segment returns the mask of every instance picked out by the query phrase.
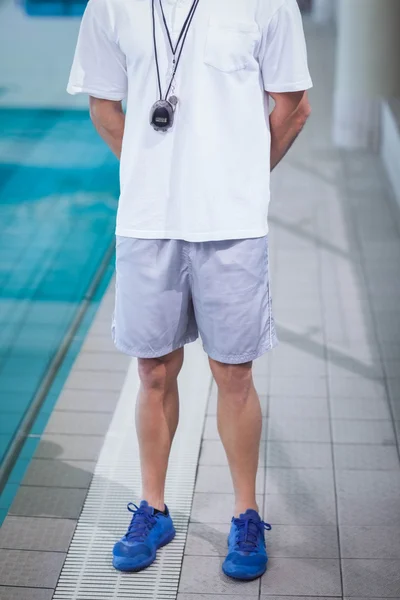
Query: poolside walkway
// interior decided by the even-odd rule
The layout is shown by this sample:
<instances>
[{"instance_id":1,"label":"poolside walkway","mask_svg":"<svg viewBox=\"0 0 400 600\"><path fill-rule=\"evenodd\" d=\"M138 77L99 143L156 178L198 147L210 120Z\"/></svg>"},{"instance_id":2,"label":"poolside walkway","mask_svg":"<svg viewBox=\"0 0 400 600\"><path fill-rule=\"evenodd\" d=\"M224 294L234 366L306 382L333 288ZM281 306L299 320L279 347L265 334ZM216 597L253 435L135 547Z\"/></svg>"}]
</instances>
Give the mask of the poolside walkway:
<instances>
[{"instance_id":1,"label":"poolside walkway","mask_svg":"<svg viewBox=\"0 0 400 600\"><path fill-rule=\"evenodd\" d=\"M237 596L240 600L306 598L400 598L400 285L400 217L379 160L371 154L339 152L330 143L333 32L307 24L310 60L316 86L312 93L313 114L303 136L273 176L273 200L270 219L271 271L275 312L281 344L274 354L256 361L255 376L263 407L264 427L258 482L259 502L274 530L269 534L270 568L262 580L248 584L233 583L220 572L233 501L232 490L224 452L217 436L215 414L215 386L208 392L211 379L198 347L190 348L183 384L186 405L199 402L193 421L187 412L176 448L169 494L177 493L177 482L183 481L191 499L175 510L182 536L163 552L157 564L143 578L124 577L107 591L109 546L104 544L93 563L96 575L90 583L90 572L80 561L93 537L109 540L121 527L123 505L132 487L120 491L125 472L135 471L130 481L136 486L137 465L131 455L117 472L130 424L118 434L136 384L134 364L114 350L108 332L113 290L109 289L13 505L0 534L0 600L52 600L64 562L66 566L54 597L76 599L144 598L190 600L220 600ZM192 437L192 454L184 461L184 436ZM118 507L110 511L110 489L118 492ZM104 593L94 592L103 576ZM68 554L71 541L79 517L78 531ZM201 441L199 465L195 458Z\"/></svg>"}]
</instances>

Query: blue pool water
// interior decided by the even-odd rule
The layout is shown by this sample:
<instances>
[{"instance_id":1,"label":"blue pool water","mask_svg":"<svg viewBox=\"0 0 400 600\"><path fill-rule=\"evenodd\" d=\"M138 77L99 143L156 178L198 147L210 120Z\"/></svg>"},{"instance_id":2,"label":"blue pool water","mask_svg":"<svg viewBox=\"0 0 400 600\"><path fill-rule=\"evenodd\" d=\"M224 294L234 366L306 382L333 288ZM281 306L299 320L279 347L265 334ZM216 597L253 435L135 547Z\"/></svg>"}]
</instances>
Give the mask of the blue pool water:
<instances>
[{"instance_id":1,"label":"blue pool water","mask_svg":"<svg viewBox=\"0 0 400 600\"><path fill-rule=\"evenodd\" d=\"M118 191L118 164L92 127L86 111L28 110L1 109L0 114L0 460L5 454L52 360L64 338L113 238ZM99 291L91 304L88 312L46 399L31 434L38 436L42 432L102 295ZM29 437L7 484L0 497L0 522L11 502L39 437ZM101 287L103 291L112 274L112 260Z\"/></svg>"},{"instance_id":2,"label":"blue pool water","mask_svg":"<svg viewBox=\"0 0 400 600\"><path fill-rule=\"evenodd\" d=\"M61 17L82 16L88 0L23 0L22 5L29 16L36 17Z\"/></svg>"}]
</instances>

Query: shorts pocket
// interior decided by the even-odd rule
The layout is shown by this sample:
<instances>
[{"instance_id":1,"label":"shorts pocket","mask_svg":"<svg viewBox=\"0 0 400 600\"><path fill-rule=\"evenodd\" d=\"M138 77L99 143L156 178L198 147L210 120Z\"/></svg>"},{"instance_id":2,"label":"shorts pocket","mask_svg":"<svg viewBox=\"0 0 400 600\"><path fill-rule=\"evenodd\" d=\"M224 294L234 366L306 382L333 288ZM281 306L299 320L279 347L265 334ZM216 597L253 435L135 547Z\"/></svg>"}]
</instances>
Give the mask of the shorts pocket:
<instances>
[{"instance_id":1,"label":"shorts pocket","mask_svg":"<svg viewBox=\"0 0 400 600\"><path fill-rule=\"evenodd\" d=\"M259 34L258 26L254 23L245 23L223 24L211 22L208 29L204 60L206 64L215 68L223 72L229 73L245 69L254 57L254 52Z\"/></svg>"}]
</instances>

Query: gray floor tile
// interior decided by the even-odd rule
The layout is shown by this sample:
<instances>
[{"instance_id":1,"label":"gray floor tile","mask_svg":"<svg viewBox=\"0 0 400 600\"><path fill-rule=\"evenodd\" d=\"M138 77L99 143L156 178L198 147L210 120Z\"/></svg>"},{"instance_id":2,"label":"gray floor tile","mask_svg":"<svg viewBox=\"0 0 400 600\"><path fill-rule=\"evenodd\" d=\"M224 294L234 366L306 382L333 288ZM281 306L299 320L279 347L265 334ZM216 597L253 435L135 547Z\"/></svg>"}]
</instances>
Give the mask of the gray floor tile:
<instances>
[{"instance_id":1,"label":"gray floor tile","mask_svg":"<svg viewBox=\"0 0 400 600\"><path fill-rule=\"evenodd\" d=\"M254 385L256 390L258 394L264 396L268 394L269 392L270 383L269 380L269 376L267 377L263 376L265 375L260 375L254 374L253 377Z\"/></svg>"},{"instance_id":2,"label":"gray floor tile","mask_svg":"<svg viewBox=\"0 0 400 600\"><path fill-rule=\"evenodd\" d=\"M339 558L337 526L301 526L275 525L271 533L267 534L268 552L270 558L280 557L287 558Z\"/></svg>"},{"instance_id":3,"label":"gray floor tile","mask_svg":"<svg viewBox=\"0 0 400 600\"><path fill-rule=\"evenodd\" d=\"M111 335L97 335L92 334L87 337L82 347L82 352L107 352L107 353L115 351L115 347L111 337Z\"/></svg>"},{"instance_id":4,"label":"gray floor tile","mask_svg":"<svg viewBox=\"0 0 400 600\"><path fill-rule=\"evenodd\" d=\"M287 351L282 354L279 354L279 346L273 357L271 371L271 376L275 378L290 377L288 378L307 377L314 379L326 377L327 373L327 367L324 357L313 357L304 353L304 352L293 350L293 352Z\"/></svg>"},{"instance_id":5,"label":"gray floor tile","mask_svg":"<svg viewBox=\"0 0 400 600\"><path fill-rule=\"evenodd\" d=\"M208 400L207 407L207 415L210 416L215 416L217 413L217 404L218 402L216 393L211 392L211 393Z\"/></svg>"},{"instance_id":6,"label":"gray floor tile","mask_svg":"<svg viewBox=\"0 0 400 600\"><path fill-rule=\"evenodd\" d=\"M349 321L346 326L342 325L334 319L327 318L324 324L325 328L326 341L330 344L333 343L340 343L344 341L350 340L354 342L363 341L367 338L371 338L375 339L371 333L371 326L367 326L361 327L359 324L353 325Z\"/></svg>"},{"instance_id":7,"label":"gray floor tile","mask_svg":"<svg viewBox=\"0 0 400 600\"><path fill-rule=\"evenodd\" d=\"M224 524L231 521L233 515L235 503L234 495L225 493L221 494L215 494L195 493L194 496L191 517L191 522L198 522L207 524L214 523ZM263 510L263 495L257 495L257 501L261 511Z\"/></svg>"},{"instance_id":8,"label":"gray floor tile","mask_svg":"<svg viewBox=\"0 0 400 600\"><path fill-rule=\"evenodd\" d=\"M96 321L105 321L110 324L111 329L112 318L115 300L114 293L109 296L104 296L100 307L97 312L95 317Z\"/></svg>"},{"instance_id":9,"label":"gray floor tile","mask_svg":"<svg viewBox=\"0 0 400 600\"><path fill-rule=\"evenodd\" d=\"M215 594L183 594L179 593L176 600L226 600L230 596L225 595ZM246 594L240 596L241 600L258 600L259 596L255 591L253 595Z\"/></svg>"},{"instance_id":10,"label":"gray floor tile","mask_svg":"<svg viewBox=\"0 0 400 600\"><path fill-rule=\"evenodd\" d=\"M400 498L400 471L368 471L341 470L336 473L336 487L339 495L352 495L369 496L374 493L378 494L383 498L396 496Z\"/></svg>"},{"instance_id":11,"label":"gray floor tile","mask_svg":"<svg viewBox=\"0 0 400 600\"><path fill-rule=\"evenodd\" d=\"M203 434L204 440L219 440L220 438L217 427L217 421L215 416L210 415L205 418L204 436ZM267 419L264 418L263 421L262 435L262 439L265 440L267 435Z\"/></svg>"},{"instance_id":12,"label":"gray floor tile","mask_svg":"<svg viewBox=\"0 0 400 600\"><path fill-rule=\"evenodd\" d=\"M227 552L227 539L230 529L230 524L227 519L226 523L218 524L190 523L185 549L185 554L196 556L226 556Z\"/></svg>"},{"instance_id":13,"label":"gray floor tile","mask_svg":"<svg viewBox=\"0 0 400 600\"><path fill-rule=\"evenodd\" d=\"M318 559L276 558L271 561L267 573L262 577L261 593L275 594L280 595L341 596L341 586L339 561L331 559Z\"/></svg>"},{"instance_id":14,"label":"gray floor tile","mask_svg":"<svg viewBox=\"0 0 400 600\"><path fill-rule=\"evenodd\" d=\"M0 585L0 600L52 600L54 591L53 589L37 589L29 587L22 588L18 587L8 587Z\"/></svg>"},{"instance_id":15,"label":"gray floor tile","mask_svg":"<svg viewBox=\"0 0 400 600\"><path fill-rule=\"evenodd\" d=\"M327 398L296 397L290 398L275 396L271 396L269 407L269 417L273 420L276 416L281 417L307 419L329 419L328 403Z\"/></svg>"},{"instance_id":16,"label":"gray floor tile","mask_svg":"<svg viewBox=\"0 0 400 600\"><path fill-rule=\"evenodd\" d=\"M228 467L220 466L199 466L197 473L197 477L195 489L195 493L233 493L233 485L229 469ZM257 476L257 493L263 494L265 482L265 469L259 468Z\"/></svg>"},{"instance_id":17,"label":"gray floor tile","mask_svg":"<svg viewBox=\"0 0 400 600\"><path fill-rule=\"evenodd\" d=\"M87 435L105 435L109 427L112 417L112 413L88 413L72 412L54 411L49 420L45 432L48 434L58 434Z\"/></svg>"},{"instance_id":18,"label":"gray floor tile","mask_svg":"<svg viewBox=\"0 0 400 600\"><path fill-rule=\"evenodd\" d=\"M100 371L96 372L87 370L83 371L73 370L66 382L65 389L76 390L88 390L111 391L121 391L126 377L126 372L110 372Z\"/></svg>"},{"instance_id":19,"label":"gray floor tile","mask_svg":"<svg viewBox=\"0 0 400 600\"><path fill-rule=\"evenodd\" d=\"M366 420L360 421L348 419L346 420L336 420L332 421L333 439L334 443L355 444L379 444L388 445L395 444L395 439L393 427L391 421L381 420L370 421Z\"/></svg>"},{"instance_id":20,"label":"gray floor tile","mask_svg":"<svg viewBox=\"0 0 400 600\"><path fill-rule=\"evenodd\" d=\"M331 469L327 470L323 469L301 469L279 468L267 468L267 475L265 492L268 494L278 494L287 495L298 494L302 495L306 494L310 496L319 492L333 494L334 492L334 485L333 472Z\"/></svg>"},{"instance_id":21,"label":"gray floor tile","mask_svg":"<svg viewBox=\"0 0 400 600\"><path fill-rule=\"evenodd\" d=\"M273 398L274 396L295 397L327 398L327 380L324 378L314 378L302 377L284 378L272 377L270 385L270 394Z\"/></svg>"},{"instance_id":22,"label":"gray floor tile","mask_svg":"<svg viewBox=\"0 0 400 600\"><path fill-rule=\"evenodd\" d=\"M270 370L271 365L273 356L272 353L268 353L255 360L253 363L253 371L254 375L260 375L266 377L268 377Z\"/></svg>"},{"instance_id":23,"label":"gray floor tile","mask_svg":"<svg viewBox=\"0 0 400 600\"><path fill-rule=\"evenodd\" d=\"M376 313L385 312L398 309L398 299L396 295L386 294L387 295L375 296L371 296L371 303ZM390 350L388 356L394 358L398 357L396 351L393 356L393 350ZM388 340L383 343L390 345L397 346Z\"/></svg>"},{"instance_id":24,"label":"gray floor tile","mask_svg":"<svg viewBox=\"0 0 400 600\"><path fill-rule=\"evenodd\" d=\"M355 376L356 380L360 376L368 376L368 378L376 376L374 366L379 360L379 351L378 347L367 342L353 341L348 340L344 343L330 343L327 349L328 359L328 365L333 364L346 368L351 378Z\"/></svg>"},{"instance_id":25,"label":"gray floor tile","mask_svg":"<svg viewBox=\"0 0 400 600\"><path fill-rule=\"evenodd\" d=\"M400 419L400 400L398 401L391 401L391 407L393 414L393 418L397 421L399 421Z\"/></svg>"},{"instance_id":26,"label":"gray floor tile","mask_svg":"<svg viewBox=\"0 0 400 600\"><path fill-rule=\"evenodd\" d=\"M76 521L63 519L15 517L8 516L1 527L0 534L0 548L22 550L39 550L55 552L67 552L76 526Z\"/></svg>"},{"instance_id":27,"label":"gray floor tile","mask_svg":"<svg viewBox=\"0 0 400 600\"><path fill-rule=\"evenodd\" d=\"M373 492L367 497L358 494L356 495L342 494L338 496L338 506L339 522L341 526L347 525L354 526L368 526L372 523L376 526L387 526L400 527L400 504L397 496L383 497L378 493Z\"/></svg>"},{"instance_id":28,"label":"gray floor tile","mask_svg":"<svg viewBox=\"0 0 400 600\"><path fill-rule=\"evenodd\" d=\"M63 553L11 550L0 550L0 579L3 585L8 586L12 586L53 588L56 586L66 555Z\"/></svg>"},{"instance_id":29,"label":"gray floor tile","mask_svg":"<svg viewBox=\"0 0 400 600\"><path fill-rule=\"evenodd\" d=\"M126 374L132 359L128 356L116 351L112 352L81 352L74 365L74 369L80 370L111 371L117 372L120 371Z\"/></svg>"},{"instance_id":30,"label":"gray floor tile","mask_svg":"<svg viewBox=\"0 0 400 600\"><path fill-rule=\"evenodd\" d=\"M367 364L361 369L359 369L359 374L349 368L351 364L351 357L347 360L349 361L343 360L343 364L336 364L333 362L328 363L328 376L330 380L341 379L350 379L354 381L369 381L375 379L382 380L384 372L380 362L379 356L377 356L375 361Z\"/></svg>"},{"instance_id":31,"label":"gray floor tile","mask_svg":"<svg viewBox=\"0 0 400 600\"><path fill-rule=\"evenodd\" d=\"M301 330L306 329L311 327L320 328L322 324L322 316L316 312L313 308L307 309L297 309L294 305L291 310L288 309L284 310L278 306L274 308L276 316L279 322L284 324L287 326L296 326ZM310 269L310 264L305 263L300 272L297 268L291 269L285 268L284 280L287 276L290 281L300 286L312 280L314 281L318 281L318 269L316 266ZM278 281L279 281L281 274L278 269L277 276Z\"/></svg>"},{"instance_id":32,"label":"gray floor tile","mask_svg":"<svg viewBox=\"0 0 400 600\"><path fill-rule=\"evenodd\" d=\"M296 525L300 526L315 525L332 525L336 524L336 512L335 499L333 494L324 494L320 493L311 495L305 494L294 494L288 495L274 494L265 496L265 507L264 512L267 521L274 525Z\"/></svg>"},{"instance_id":33,"label":"gray floor tile","mask_svg":"<svg viewBox=\"0 0 400 600\"><path fill-rule=\"evenodd\" d=\"M296 306L299 308L309 309L310 307L314 307L315 311L319 312L321 307L319 299L318 294L314 293L308 294L300 294L296 295ZM274 285L274 305L279 306L283 309L288 309L293 308L293 292L288 293L284 290L277 291ZM280 335L280 340L282 340L282 335Z\"/></svg>"},{"instance_id":34,"label":"gray floor tile","mask_svg":"<svg viewBox=\"0 0 400 600\"><path fill-rule=\"evenodd\" d=\"M337 398L331 398L331 405L332 417L333 419L382 420L390 420L391 417L387 400L382 398Z\"/></svg>"},{"instance_id":35,"label":"gray floor tile","mask_svg":"<svg viewBox=\"0 0 400 600\"><path fill-rule=\"evenodd\" d=\"M400 527L386 526L376 526L354 527L342 526L340 530L341 554L343 558L387 559L400 559Z\"/></svg>"},{"instance_id":36,"label":"gray floor tile","mask_svg":"<svg viewBox=\"0 0 400 600\"><path fill-rule=\"evenodd\" d=\"M270 378L270 373L268 370L260 371L262 372L253 370L252 374L253 376L253 380L255 383L258 382L262 384L264 383L268 383L268 382Z\"/></svg>"},{"instance_id":37,"label":"gray floor tile","mask_svg":"<svg viewBox=\"0 0 400 600\"><path fill-rule=\"evenodd\" d=\"M399 470L400 464L396 446L386 446L380 445L334 444L335 468L339 470L344 469L369 470Z\"/></svg>"},{"instance_id":38,"label":"gray floor tile","mask_svg":"<svg viewBox=\"0 0 400 600\"><path fill-rule=\"evenodd\" d=\"M324 597L318 596L303 596L299 597L295 596L280 596L282 595L277 596L273 596L269 595L261 594L260 600L293 600L296 598L298 598L302 600L332 600L335 596ZM341 596L337 596L337 598L341 598Z\"/></svg>"},{"instance_id":39,"label":"gray floor tile","mask_svg":"<svg viewBox=\"0 0 400 600\"><path fill-rule=\"evenodd\" d=\"M95 318L91 326L89 331L89 335L111 335L112 318L103 319L99 319Z\"/></svg>"},{"instance_id":40,"label":"gray floor tile","mask_svg":"<svg viewBox=\"0 0 400 600\"><path fill-rule=\"evenodd\" d=\"M268 417L269 409L269 396L265 395L259 395L260 403L263 417Z\"/></svg>"},{"instance_id":41,"label":"gray floor tile","mask_svg":"<svg viewBox=\"0 0 400 600\"><path fill-rule=\"evenodd\" d=\"M317 468L328 469L332 468L332 452L330 444L315 443L277 442L269 442L267 446L267 467L274 467L303 468Z\"/></svg>"},{"instance_id":42,"label":"gray floor tile","mask_svg":"<svg viewBox=\"0 0 400 600\"><path fill-rule=\"evenodd\" d=\"M374 560L344 559L342 562L343 575L344 595L352 597L366 597L370 596L396 598L400 597L400 560Z\"/></svg>"},{"instance_id":43,"label":"gray floor tile","mask_svg":"<svg viewBox=\"0 0 400 600\"><path fill-rule=\"evenodd\" d=\"M183 561L182 570L179 588L179 593L193 593L218 594L241 597L244 591L242 582L238 582L228 578L223 574L221 570L223 559L219 557L209 557L185 556ZM259 581L253 581L246 584L245 592L249 594L256 594L259 589Z\"/></svg>"},{"instance_id":44,"label":"gray floor tile","mask_svg":"<svg viewBox=\"0 0 400 600\"><path fill-rule=\"evenodd\" d=\"M271 355L272 360L272 364L282 367L289 363L297 364L304 368L305 368L309 365L325 364L325 355L324 348L317 347L313 349L313 353L307 352L307 347L297 347L290 343L286 343L281 341L281 342ZM292 303L287 309L290 313L294 310Z\"/></svg>"},{"instance_id":45,"label":"gray floor tile","mask_svg":"<svg viewBox=\"0 0 400 600\"><path fill-rule=\"evenodd\" d=\"M390 397L393 402L397 401L398 403L400 400L400 378L399 376L394 378L390 378L386 381L388 382L389 394Z\"/></svg>"},{"instance_id":46,"label":"gray floor tile","mask_svg":"<svg viewBox=\"0 0 400 600\"><path fill-rule=\"evenodd\" d=\"M92 462L45 459L34 458L30 464L23 480L23 485L30 486L40 486L76 488L88 488L91 482L96 463Z\"/></svg>"},{"instance_id":47,"label":"gray floor tile","mask_svg":"<svg viewBox=\"0 0 400 600\"><path fill-rule=\"evenodd\" d=\"M396 378L400 376L400 359L394 360L390 360L390 359L384 361L384 369L385 373L388 378Z\"/></svg>"},{"instance_id":48,"label":"gray floor tile","mask_svg":"<svg viewBox=\"0 0 400 600\"><path fill-rule=\"evenodd\" d=\"M381 349L384 359L389 360L400 360L400 342L399 341L395 342L385 342L381 344ZM396 308L398 308L398 297L394 298L390 298L396 302Z\"/></svg>"},{"instance_id":49,"label":"gray floor tile","mask_svg":"<svg viewBox=\"0 0 400 600\"><path fill-rule=\"evenodd\" d=\"M385 322L381 322L381 318L377 320L377 332L379 340L383 341L396 342L399 340L400 334L400 326L398 325L398 321L393 320L397 318L397 310L391 319ZM387 283L385 280L385 286ZM398 298L400 294L397 294Z\"/></svg>"},{"instance_id":50,"label":"gray floor tile","mask_svg":"<svg viewBox=\"0 0 400 600\"><path fill-rule=\"evenodd\" d=\"M327 443L331 441L329 421L326 419L290 419L284 416L276 416L273 421L269 423L267 440L272 441L297 442L306 442Z\"/></svg>"},{"instance_id":51,"label":"gray floor tile","mask_svg":"<svg viewBox=\"0 0 400 600\"><path fill-rule=\"evenodd\" d=\"M385 386L383 380L366 379L364 380L349 378L331 378L328 380L330 396L333 398L359 398L382 399L386 399L387 396Z\"/></svg>"},{"instance_id":52,"label":"gray floor tile","mask_svg":"<svg viewBox=\"0 0 400 600\"><path fill-rule=\"evenodd\" d=\"M89 335L111 335L113 312L115 304L115 298L113 298L113 302L112 307L108 304L104 307L102 306L96 314L93 321L92 325L89 330ZM101 331L99 327L106 327L106 330ZM102 301L102 305L104 301L104 297ZM117 348L114 352L118 352Z\"/></svg>"},{"instance_id":53,"label":"gray floor tile","mask_svg":"<svg viewBox=\"0 0 400 600\"><path fill-rule=\"evenodd\" d=\"M76 460L97 461L99 455L105 438L101 436L50 434L44 434L35 453L35 458L41 458L54 459L58 458L64 460Z\"/></svg>"},{"instance_id":54,"label":"gray floor tile","mask_svg":"<svg viewBox=\"0 0 400 600\"><path fill-rule=\"evenodd\" d=\"M203 440L201 450L199 464L205 466L227 466L228 464L225 451L221 441L215 440ZM261 441L260 450L259 466L262 467L265 465L265 449L266 443Z\"/></svg>"},{"instance_id":55,"label":"gray floor tile","mask_svg":"<svg viewBox=\"0 0 400 600\"><path fill-rule=\"evenodd\" d=\"M79 412L114 412L116 406L120 395L120 392L110 391L74 390L64 390L57 401L56 408L58 410L63 410Z\"/></svg>"},{"instance_id":56,"label":"gray floor tile","mask_svg":"<svg viewBox=\"0 0 400 600\"><path fill-rule=\"evenodd\" d=\"M271 377L273 379L286 377L291 378L301 378L308 377L312 379L325 378L327 377L327 368L324 360L314 359L310 357L307 361L296 362L293 360L286 361L280 360L272 363L271 372Z\"/></svg>"},{"instance_id":57,"label":"gray floor tile","mask_svg":"<svg viewBox=\"0 0 400 600\"><path fill-rule=\"evenodd\" d=\"M25 486L21 486L18 491L10 510L10 515L19 516L55 517L59 518L74 519L79 518L87 493L87 489L53 488L49 488Z\"/></svg>"},{"instance_id":58,"label":"gray floor tile","mask_svg":"<svg viewBox=\"0 0 400 600\"><path fill-rule=\"evenodd\" d=\"M218 396L218 389L215 381L213 378L210 393L210 400L213 399L216 401Z\"/></svg>"},{"instance_id":59,"label":"gray floor tile","mask_svg":"<svg viewBox=\"0 0 400 600\"><path fill-rule=\"evenodd\" d=\"M208 404L207 411L207 416L215 416L217 413L217 394L211 394ZM267 416L268 402L268 395L259 395L260 403L262 411L264 417Z\"/></svg>"}]
</instances>

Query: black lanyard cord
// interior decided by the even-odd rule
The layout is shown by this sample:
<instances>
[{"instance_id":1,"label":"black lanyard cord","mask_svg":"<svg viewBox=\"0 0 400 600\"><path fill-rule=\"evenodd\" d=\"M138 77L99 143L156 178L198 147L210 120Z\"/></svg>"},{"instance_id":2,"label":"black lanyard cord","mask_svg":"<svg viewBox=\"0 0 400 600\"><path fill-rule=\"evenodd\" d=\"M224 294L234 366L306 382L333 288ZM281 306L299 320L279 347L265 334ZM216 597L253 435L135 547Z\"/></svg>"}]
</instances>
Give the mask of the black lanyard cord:
<instances>
[{"instance_id":1,"label":"black lanyard cord","mask_svg":"<svg viewBox=\"0 0 400 600\"><path fill-rule=\"evenodd\" d=\"M155 53L155 57L157 74L160 100L162 100L162 90L160 77L160 73L158 57L157 46L156 34L155 17L155 0L152 0L152 9L153 31L153 38Z\"/></svg>"},{"instance_id":2,"label":"black lanyard cord","mask_svg":"<svg viewBox=\"0 0 400 600\"><path fill-rule=\"evenodd\" d=\"M162 0L160 0L160 5L164 24L173 56L175 57L178 48L182 38L184 35L188 26L190 26L192 15L196 9L196 0L194 0L185 21L180 33L177 41L175 47L174 47L167 22L164 11Z\"/></svg>"},{"instance_id":3,"label":"black lanyard cord","mask_svg":"<svg viewBox=\"0 0 400 600\"><path fill-rule=\"evenodd\" d=\"M172 76L166 95L167 99L171 89L179 63L181 58L184 45L193 19L198 5L200 0L194 0L194 1L186 29L184 32L181 47L177 57Z\"/></svg>"},{"instance_id":4,"label":"black lanyard cord","mask_svg":"<svg viewBox=\"0 0 400 600\"><path fill-rule=\"evenodd\" d=\"M174 59L174 66L170 82L166 94L165 99L167 99L173 83L182 54L183 49L186 39L189 30L199 2L199 0L194 0L192 6L186 19L178 39L175 49L174 49L168 26L165 17L161 0L160 1L161 8L165 27L173 55ZM156 66L160 100L163 100L159 63L158 56L156 31L155 12L155 0L152 0L153 37L154 45ZM181 41L182 41L176 60L175 59L176 52Z\"/></svg>"}]
</instances>

